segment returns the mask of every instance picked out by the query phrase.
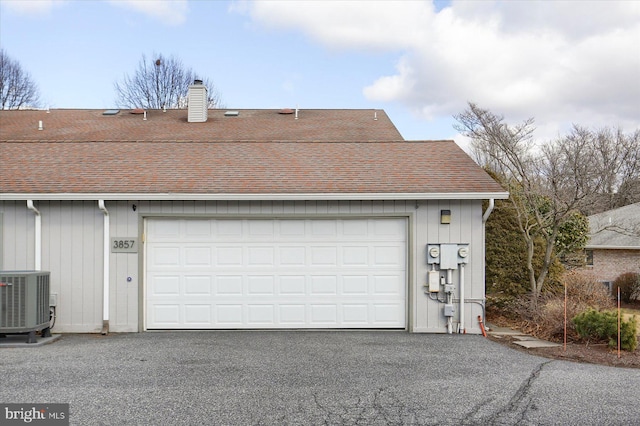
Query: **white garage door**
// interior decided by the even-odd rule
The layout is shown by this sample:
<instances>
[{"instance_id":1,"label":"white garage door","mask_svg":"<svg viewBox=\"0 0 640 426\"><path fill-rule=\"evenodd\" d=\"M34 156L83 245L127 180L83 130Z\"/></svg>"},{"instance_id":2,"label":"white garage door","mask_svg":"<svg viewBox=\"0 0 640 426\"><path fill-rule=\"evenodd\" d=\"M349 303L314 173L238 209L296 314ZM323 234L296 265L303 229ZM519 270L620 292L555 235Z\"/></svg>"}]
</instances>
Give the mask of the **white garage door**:
<instances>
[{"instance_id":1,"label":"white garage door","mask_svg":"<svg viewBox=\"0 0 640 426\"><path fill-rule=\"evenodd\" d=\"M341 219L264 219L147 219L145 312L147 329L291 328L404 328L406 323L406 295L407 291L406 266L407 240L406 219L387 218Z\"/></svg>"}]
</instances>

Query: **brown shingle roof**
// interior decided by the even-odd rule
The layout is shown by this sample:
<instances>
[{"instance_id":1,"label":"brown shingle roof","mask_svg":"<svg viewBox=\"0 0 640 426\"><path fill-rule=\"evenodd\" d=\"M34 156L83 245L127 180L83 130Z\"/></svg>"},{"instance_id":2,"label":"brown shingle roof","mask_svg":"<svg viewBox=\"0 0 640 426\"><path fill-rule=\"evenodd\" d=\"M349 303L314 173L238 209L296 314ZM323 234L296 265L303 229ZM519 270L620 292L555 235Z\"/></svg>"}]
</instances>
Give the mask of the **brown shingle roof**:
<instances>
[{"instance_id":1,"label":"brown shingle roof","mask_svg":"<svg viewBox=\"0 0 640 426\"><path fill-rule=\"evenodd\" d=\"M143 115L131 114L129 109L112 116L103 115L103 110L83 110L17 111L0 111L0 140L41 141L60 141L64 140L83 141L158 141L162 140L211 142L216 141L254 140L265 141L271 140L286 141L342 141L399 140L404 139L383 110L300 110L296 120L294 114L279 114L279 110L233 110L239 112L238 117L227 117L224 110L209 110L207 123L187 123L187 110L147 110L147 121L143 120ZM39 121L43 122L43 131L38 130Z\"/></svg>"},{"instance_id":2,"label":"brown shingle roof","mask_svg":"<svg viewBox=\"0 0 640 426\"><path fill-rule=\"evenodd\" d=\"M361 127L368 127L362 121L339 123L328 121L324 127L330 130L324 135L330 139L308 140L320 125L308 126L309 135L294 139L297 124L283 124L282 115L255 110L256 123L264 123L264 129L252 131L246 124L235 128L245 136L280 134L281 140L239 141L224 139L220 133L227 124L214 124L235 120L241 117L218 117L205 123L187 123L176 118L178 113L168 112L143 122L141 116L109 121L112 117L102 117L102 112L86 112L94 117L65 128L54 126L56 112L44 123L45 131L34 131L21 133L16 130L19 123L34 122L35 112L27 111L29 120L6 113L0 114L0 165L0 199L25 194L257 194L281 195L310 194L353 194L353 199L364 198L369 194L421 194L460 194L462 198L482 198L489 194L504 194L503 190L452 141L404 141L396 133L392 139L375 140L376 133L364 129L362 139L356 139ZM159 122L148 134L142 131L152 121ZM320 111L326 117L341 115L336 112ZM388 125L383 123L382 134L392 131ZM378 112L378 121L389 119ZM163 128L164 140L156 128ZM66 117L73 116L72 112L63 111ZM377 126L370 115L371 126Z\"/></svg>"}]
</instances>

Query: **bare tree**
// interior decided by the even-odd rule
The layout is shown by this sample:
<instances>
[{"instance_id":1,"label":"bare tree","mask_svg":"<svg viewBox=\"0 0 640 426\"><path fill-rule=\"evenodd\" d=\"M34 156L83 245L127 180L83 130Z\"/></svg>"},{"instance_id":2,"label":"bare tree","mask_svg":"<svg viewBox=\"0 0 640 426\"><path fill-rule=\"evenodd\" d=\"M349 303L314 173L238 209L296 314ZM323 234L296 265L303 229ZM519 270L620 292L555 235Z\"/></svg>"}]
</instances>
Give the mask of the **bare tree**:
<instances>
[{"instance_id":1,"label":"bare tree","mask_svg":"<svg viewBox=\"0 0 640 426\"><path fill-rule=\"evenodd\" d=\"M198 77L192 69L186 68L180 60L172 56L168 58L154 53L154 59L150 60L143 54L135 73L131 76L125 74L122 80L114 84L117 95L117 104L122 107L129 108L161 109L165 108L174 109L181 109L187 107L188 86L198 79L207 87L209 108L221 108L221 99L214 85L207 79Z\"/></svg>"},{"instance_id":2,"label":"bare tree","mask_svg":"<svg viewBox=\"0 0 640 426\"><path fill-rule=\"evenodd\" d=\"M593 132L580 128L580 132L594 139L594 154L590 166L596 169L603 174L603 186L598 190L599 194L595 196L591 203L585 210L585 214L589 215L620 207L640 201L640 129L627 135L619 129L615 130L606 128Z\"/></svg>"},{"instance_id":3,"label":"bare tree","mask_svg":"<svg viewBox=\"0 0 640 426\"><path fill-rule=\"evenodd\" d=\"M553 260L554 251L574 249L586 242L586 232L582 231L581 220L576 220L576 213L588 210L601 194L616 189L621 183L621 177L637 176L638 164L638 153L637 132L631 135L605 129L595 132L575 126L569 134L556 140L535 147L533 137L535 121L531 118L515 126L507 125L502 117L469 102L468 109L455 117L458 122L457 129L472 140L472 147L477 161L498 173L503 186L510 192L510 199L516 213L518 226L527 247L527 266L532 300L536 304ZM542 265L537 269L533 264L535 242L542 238L544 254ZM576 239L572 245L565 242L567 233L574 233ZM624 142L624 152L620 152L620 146Z\"/></svg>"},{"instance_id":4,"label":"bare tree","mask_svg":"<svg viewBox=\"0 0 640 426\"><path fill-rule=\"evenodd\" d=\"M38 107L39 101L39 92L37 86L31 78L30 74L23 70L20 64L9 57L3 49L0 49L0 109L6 110L9 109L34 108Z\"/></svg>"}]
</instances>

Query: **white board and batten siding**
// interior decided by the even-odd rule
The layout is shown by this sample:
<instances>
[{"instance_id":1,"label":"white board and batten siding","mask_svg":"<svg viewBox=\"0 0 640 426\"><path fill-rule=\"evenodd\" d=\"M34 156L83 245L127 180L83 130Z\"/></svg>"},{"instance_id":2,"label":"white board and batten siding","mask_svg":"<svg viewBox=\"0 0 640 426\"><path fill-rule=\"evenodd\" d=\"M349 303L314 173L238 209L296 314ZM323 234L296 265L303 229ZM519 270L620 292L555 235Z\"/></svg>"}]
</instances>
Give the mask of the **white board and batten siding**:
<instances>
[{"instance_id":1,"label":"white board and batten siding","mask_svg":"<svg viewBox=\"0 0 640 426\"><path fill-rule=\"evenodd\" d=\"M477 299L484 298L482 210L480 201L190 201L107 201L112 237L137 237L141 243L146 222L148 240L138 253L110 253L110 279L109 322L111 332L141 331L146 328L223 328L217 321L239 320L234 327L277 328L289 323L295 328L355 327L360 328L405 328L419 332L446 332L446 322L439 303L429 299L422 289L426 279L426 243L470 243L470 261L465 270L467 297ZM58 315L55 332L99 332L102 324L102 237L103 215L95 201L34 201L42 216L42 268L52 273L51 291L58 294ZM34 214L24 202L0 201L2 247L0 263L5 270L34 268ZM167 307L161 317L150 315L149 306L161 306L162 292L184 294L172 308ZM483 313L479 304L468 303L466 307L467 332L478 332L475 317ZM222 225L223 221L232 228L241 222L243 231L222 241L212 238ZM366 224L368 232L360 236L344 235L344 222ZM155 249L174 244L179 256L177 264ZM380 236L368 230L388 226L399 229L394 236ZM440 209L452 210L452 225L440 225ZM227 315L220 316L217 299L221 290L226 296ZM172 277L157 288L154 280L163 268ZM332 239L317 230L324 225L336 228L336 236ZM302 224L305 230L296 237L283 235ZM367 276L366 297L362 285L354 277ZM189 309L193 300L210 307ZM293 247L304 253L304 265L286 262L303 262ZM190 279L192 271L201 272L202 279ZM153 228L162 224L166 228L156 235ZM273 228L273 238L259 235ZM389 277L404 276L403 285ZM293 284L304 285L304 294L288 294L302 291ZM172 231L177 236L174 242L166 240ZM386 247L395 247L395 254L385 253ZM394 305L395 309L384 309L384 303ZM223 250L223 243L235 250ZM363 259L366 247L367 267Z\"/></svg>"}]
</instances>

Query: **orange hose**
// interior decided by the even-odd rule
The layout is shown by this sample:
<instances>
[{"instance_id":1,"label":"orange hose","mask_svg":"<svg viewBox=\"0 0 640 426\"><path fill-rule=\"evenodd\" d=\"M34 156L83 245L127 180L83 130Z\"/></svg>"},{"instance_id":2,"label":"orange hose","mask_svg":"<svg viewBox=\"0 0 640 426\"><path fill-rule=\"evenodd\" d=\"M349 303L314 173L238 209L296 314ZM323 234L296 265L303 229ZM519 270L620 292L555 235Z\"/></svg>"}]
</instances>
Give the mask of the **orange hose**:
<instances>
[{"instance_id":1,"label":"orange hose","mask_svg":"<svg viewBox=\"0 0 640 426\"><path fill-rule=\"evenodd\" d=\"M487 337L487 334L484 326L483 321L481 316L478 316L478 320L481 331L483 336L486 337Z\"/></svg>"}]
</instances>

